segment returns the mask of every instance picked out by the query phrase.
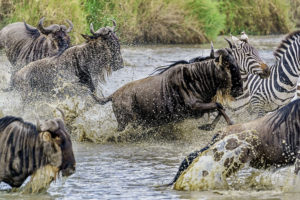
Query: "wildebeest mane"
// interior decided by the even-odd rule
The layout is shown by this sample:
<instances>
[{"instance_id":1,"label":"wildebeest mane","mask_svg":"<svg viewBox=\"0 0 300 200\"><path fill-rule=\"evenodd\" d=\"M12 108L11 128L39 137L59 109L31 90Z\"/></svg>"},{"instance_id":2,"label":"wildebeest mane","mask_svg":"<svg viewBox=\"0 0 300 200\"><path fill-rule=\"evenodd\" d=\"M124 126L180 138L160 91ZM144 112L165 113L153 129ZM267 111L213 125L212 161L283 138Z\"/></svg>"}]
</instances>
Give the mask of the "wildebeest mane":
<instances>
[{"instance_id":1,"label":"wildebeest mane","mask_svg":"<svg viewBox=\"0 0 300 200\"><path fill-rule=\"evenodd\" d=\"M28 130L28 132L32 132L37 133L37 129L36 126L31 123L27 122L24 122L22 118L11 116L7 116L0 119L0 132L1 132L8 126L12 123L17 121L21 123L24 128Z\"/></svg>"},{"instance_id":2,"label":"wildebeest mane","mask_svg":"<svg viewBox=\"0 0 300 200\"><path fill-rule=\"evenodd\" d=\"M193 58L188 61L184 60L175 61L171 61L172 63L173 64L158 67L154 69L154 70L150 75L150 76L155 75L159 75L163 73L171 68L180 64L191 64L196 62L200 62L212 59L210 56L204 57L198 56L200 57L197 57Z\"/></svg>"},{"instance_id":3,"label":"wildebeest mane","mask_svg":"<svg viewBox=\"0 0 300 200\"><path fill-rule=\"evenodd\" d=\"M277 59L279 60L282 56L283 54L291 44L291 42L292 42L297 38L295 37L300 36L300 30L296 30L298 31L295 31L289 34L285 37L286 38L282 40L280 44L277 48L273 53L273 54L276 58Z\"/></svg>"}]
</instances>

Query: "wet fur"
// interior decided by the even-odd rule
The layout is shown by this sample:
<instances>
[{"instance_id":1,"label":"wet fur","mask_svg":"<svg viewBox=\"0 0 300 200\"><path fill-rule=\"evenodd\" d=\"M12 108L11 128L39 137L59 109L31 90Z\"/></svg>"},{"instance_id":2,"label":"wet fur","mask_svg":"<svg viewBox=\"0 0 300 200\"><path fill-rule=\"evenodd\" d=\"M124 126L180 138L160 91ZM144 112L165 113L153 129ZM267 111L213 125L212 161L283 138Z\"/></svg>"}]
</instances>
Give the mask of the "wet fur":
<instances>
[{"instance_id":1,"label":"wet fur","mask_svg":"<svg viewBox=\"0 0 300 200\"><path fill-rule=\"evenodd\" d=\"M31 63L27 65L17 72L12 78L12 84L14 88L20 91L25 100L31 96L33 97L35 92L44 92L45 95L50 93L56 88L62 85L65 81L69 81L73 84L81 84L85 86L94 94L96 90L98 82L104 82L107 74L111 73L112 70L117 70L123 67L123 60L121 55L119 42L114 32L110 32L108 36L91 39L90 38L83 44L74 46L64 51L61 55L42 59Z\"/></svg>"},{"instance_id":2,"label":"wet fur","mask_svg":"<svg viewBox=\"0 0 300 200\"><path fill-rule=\"evenodd\" d=\"M255 130L261 145L256 146L256 156L251 159L250 166L257 168L266 168L272 166L283 166L293 164L295 163L295 173L299 173L300 167L297 163L300 158L300 133L300 99L292 102L273 113L247 123L233 125L222 129L214 136L210 144L199 151L194 152L185 158L182 162L176 175L170 185L176 182L178 178L189 166L193 161L203 150L207 150L211 146L225 137L234 134L238 134L244 131Z\"/></svg>"},{"instance_id":3,"label":"wet fur","mask_svg":"<svg viewBox=\"0 0 300 200\"><path fill-rule=\"evenodd\" d=\"M75 161L72 149L71 141L66 138L68 136L63 127L56 128L54 132L38 132L37 127L31 123L25 122L20 118L8 116L0 119L0 182L4 182L13 187L20 187L27 177L33 174L38 169L44 166L49 165L60 169L61 170L69 170L67 169L75 170Z\"/></svg>"},{"instance_id":4,"label":"wet fur","mask_svg":"<svg viewBox=\"0 0 300 200\"><path fill-rule=\"evenodd\" d=\"M232 88L231 77L231 70L227 69L230 67L218 63L218 59L208 59L203 61L185 65L179 65L173 66L154 76L149 77L126 84L110 96L106 98L99 99L99 103L104 104L112 99L113 110L119 124L119 130L123 130L130 121L145 126L157 126L171 122L175 122L186 118L195 117L193 118L201 117L204 113L215 110L220 105L216 103L212 103L214 97L220 90L222 95ZM235 85L237 88L242 89L240 76L237 65L235 66L238 77L239 84ZM233 58L227 51L223 50L223 59ZM213 108L203 109L198 109L199 103L200 106L209 104Z\"/></svg>"},{"instance_id":5,"label":"wet fur","mask_svg":"<svg viewBox=\"0 0 300 200\"><path fill-rule=\"evenodd\" d=\"M62 53L66 49L70 46L70 38L65 32L62 38L57 39L55 34L50 33L49 35L45 35L39 32L39 30L29 25L27 26L31 29L26 28L23 22L15 22L17 23L10 24L3 28L0 32L0 46L5 48L6 55L8 59L12 65L14 72L20 69L29 63L43 58L48 57L54 56Z\"/></svg>"}]
</instances>

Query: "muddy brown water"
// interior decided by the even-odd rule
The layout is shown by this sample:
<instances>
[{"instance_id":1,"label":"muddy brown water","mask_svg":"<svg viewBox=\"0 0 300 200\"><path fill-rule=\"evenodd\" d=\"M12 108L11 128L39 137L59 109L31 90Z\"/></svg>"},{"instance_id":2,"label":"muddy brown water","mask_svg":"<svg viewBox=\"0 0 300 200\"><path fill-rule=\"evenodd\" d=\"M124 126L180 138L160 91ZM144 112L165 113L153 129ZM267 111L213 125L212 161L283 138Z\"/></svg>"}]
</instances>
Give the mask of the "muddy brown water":
<instances>
[{"instance_id":1,"label":"muddy brown water","mask_svg":"<svg viewBox=\"0 0 300 200\"><path fill-rule=\"evenodd\" d=\"M145 130L141 128L134 130L130 127L119 134L116 130L116 122L109 102L106 106L94 105L85 106L86 99L81 96L47 103L43 102L34 102L30 105L24 106L18 93L12 92L7 93L1 92L0 97L0 114L21 116L26 120L34 122L36 114L43 118L53 117L56 113L52 110L57 106L64 108L68 116L73 116L71 125L76 127L72 133L74 141L73 146L77 163L76 173L67 179L61 178L53 182L46 194L25 195L18 193L9 193L10 186L0 183L0 199L225 199L298 199L300 186L297 179L291 174L292 166L277 170L264 171L245 168L232 179L232 187L228 190L215 190L198 192L176 191L170 187L160 186L172 180L182 159L191 152L202 147L210 140L213 132L204 132L197 129L198 125L207 121L207 116L198 120L188 120L179 123L174 126L168 126L157 129ZM123 57L125 62L125 68L112 74L102 86L103 94L107 96L126 83L135 80L145 77L152 72L155 67L167 64L167 62L182 59L188 59L201 55L208 56L210 45L192 45L163 46L159 45L134 47L126 46L122 48ZM262 58L270 65L274 62L273 51L284 36L251 37L250 42L259 49ZM10 76L9 71L10 66L3 54L0 58L0 87L4 88L8 86ZM254 172L258 174L255 182L247 185L244 180L246 176ZM215 48L228 46L221 36L215 43ZM245 119L235 118L236 123ZM92 142L78 142L78 140L87 140ZM224 120L218 127L225 126Z\"/></svg>"}]
</instances>

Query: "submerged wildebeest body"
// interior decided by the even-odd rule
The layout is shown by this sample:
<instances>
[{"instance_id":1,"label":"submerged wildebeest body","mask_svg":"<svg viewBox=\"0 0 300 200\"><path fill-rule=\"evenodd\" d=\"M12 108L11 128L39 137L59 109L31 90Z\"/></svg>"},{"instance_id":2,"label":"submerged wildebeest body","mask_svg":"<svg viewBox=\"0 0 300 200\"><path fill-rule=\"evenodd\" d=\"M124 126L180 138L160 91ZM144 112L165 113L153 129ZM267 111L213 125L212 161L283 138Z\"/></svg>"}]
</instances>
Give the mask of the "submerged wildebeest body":
<instances>
[{"instance_id":1,"label":"submerged wildebeest body","mask_svg":"<svg viewBox=\"0 0 300 200\"><path fill-rule=\"evenodd\" d=\"M46 57L50 57L61 53L70 46L70 38L67 34L73 29L73 25L71 21L67 20L70 26L68 29L64 25L60 25L54 24L47 27L43 27L44 18L42 18L39 23L38 28L36 28L23 22L18 22L10 24L4 27L0 32L0 48L4 48L7 56L9 60L13 67L13 72L14 72L20 69L24 66L33 61L41 59Z\"/></svg>"},{"instance_id":2,"label":"submerged wildebeest body","mask_svg":"<svg viewBox=\"0 0 300 200\"><path fill-rule=\"evenodd\" d=\"M186 65L177 65L167 68L159 74L129 83L119 89L110 96L98 100L100 104L104 104L109 101L112 101L113 110L118 123L118 130L123 130L130 121L145 126L155 126L162 125L167 123L182 120L191 117L201 117L203 114L218 109L220 117L222 114L228 123L232 123L226 114L221 104L212 100L219 90L224 96L228 95L236 96L242 94L242 83L238 67L230 52L225 49L217 51L218 56L214 58L214 52L212 48L211 57L203 61Z\"/></svg>"},{"instance_id":3,"label":"submerged wildebeest body","mask_svg":"<svg viewBox=\"0 0 300 200\"><path fill-rule=\"evenodd\" d=\"M123 67L123 60L121 54L119 41L114 32L114 28L109 27L101 28L95 32L91 24L90 30L93 35L91 36L82 35L87 41L83 44L74 46L67 49L60 55L46 58L32 62L21 69L12 78L12 86L16 89L20 91L25 100L35 95L40 92L49 93L62 86L65 82L70 82L74 87L74 84L82 84L87 87L91 91L93 96L95 96L96 88L99 81L103 81L105 77L105 72L111 72L111 70L117 70Z\"/></svg>"},{"instance_id":4,"label":"submerged wildebeest body","mask_svg":"<svg viewBox=\"0 0 300 200\"><path fill-rule=\"evenodd\" d=\"M20 118L8 116L0 119L0 182L4 182L13 187L20 187L27 177L31 175L40 168L47 165L58 168L62 173L63 176L69 176L75 172L75 160L72 148L72 145L70 137L65 128L64 123L61 119L58 118L42 122L36 126L30 123L25 122Z\"/></svg>"},{"instance_id":5,"label":"submerged wildebeest body","mask_svg":"<svg viewBox=\"0 0 300 200\"><path fill-rule=\"evenodd\" d=\"M175 189L184 189L188 187L197 189L196 185L187 181L184 177L192 171L194 170L195 162L199 162L200 158L207 155L207 152L212 151L215 159L217 161L221 160L224 155L224 152L218 152L217 149L218 145L222 145L230 152L234 152L243 142L247 142L248 146L241 148L243 150L238 153L236 158L228 158L225 166L224 176L227 176L239 170L246 162L250 163L250 166L257 168L267 168L272 166L277 167L295 164L295 174L299 173L300 167L300 125L300 99L292 102L273 113L247 123L233 125L224 128L217 133L210 144L198 151L191 153L180 165L179 170L171 184L175 183ZM237 159L239 162L235 163Z\"/></svg>"}]
</instances>

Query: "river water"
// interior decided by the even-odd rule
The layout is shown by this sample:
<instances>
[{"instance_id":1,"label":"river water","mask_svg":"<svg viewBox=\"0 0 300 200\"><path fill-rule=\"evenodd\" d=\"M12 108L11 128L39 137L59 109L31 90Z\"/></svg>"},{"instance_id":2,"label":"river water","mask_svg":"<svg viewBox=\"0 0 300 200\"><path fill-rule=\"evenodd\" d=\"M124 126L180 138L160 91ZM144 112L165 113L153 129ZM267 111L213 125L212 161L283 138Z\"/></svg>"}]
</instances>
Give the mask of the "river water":
<instances>
[{"instance_id":1,"label":"river water","mask_svg":"<svg viewBox=\"0 0 300 200\"><path fill-rule=\"evenodd\" d=\"M112 199L254 199L296 199L299 195L300 185L297 178L292 175L292 167L288 167L275 171L262 171L250 169L244 169L234 178L232 189L226 190L195 192L175 191L170 187L162 186L172 180L182 159L191 152L202 147L209 141L214 132L199 131L197 127L208 120L208 115L198 120L186 120L175 125L145 130L139 127L135 129L129 127L120 133L116 131L117 124L111 108L111 102L103 106L91 104L89 97L75 96L62 101L40 102L34 102L29 105L23 105L19 94L12 92L0 94L0 114L21 116L26 120L33 122L38 114L42 119L57 115L54 108L58 106L64 110L69 120L68 124L74 141L73 146L77 163L76 173L67 179L61 178L52 183L46 194L26 195L8 192L9 186L3 183L0 184L0 199ZM171 61L182 59L188 59L201 55L205 56L209 54L210 44L193 46L179 45L162 46L158 45L152 46L123 46L122 51L125 67L119 71L113 73L102 86L103 95L107 96L126 83L135 80L148 76L155 67L167 64ZM273 51L284 36L278 36L251 37L249 42L259 49L261 57L270 65L274 62ZM0 56L0 87L4 88L8 86L10 74L8 70L10 66L4 55ZM255 183L246 186L243 182L245 175L254 171L259 173ZM221 36L215 43L215 48L227 47L225 42ZM218 125L218 129L225 125L224 121ZM235 118L236 122L247 120Z\"/></svg>"}]
</instances>

